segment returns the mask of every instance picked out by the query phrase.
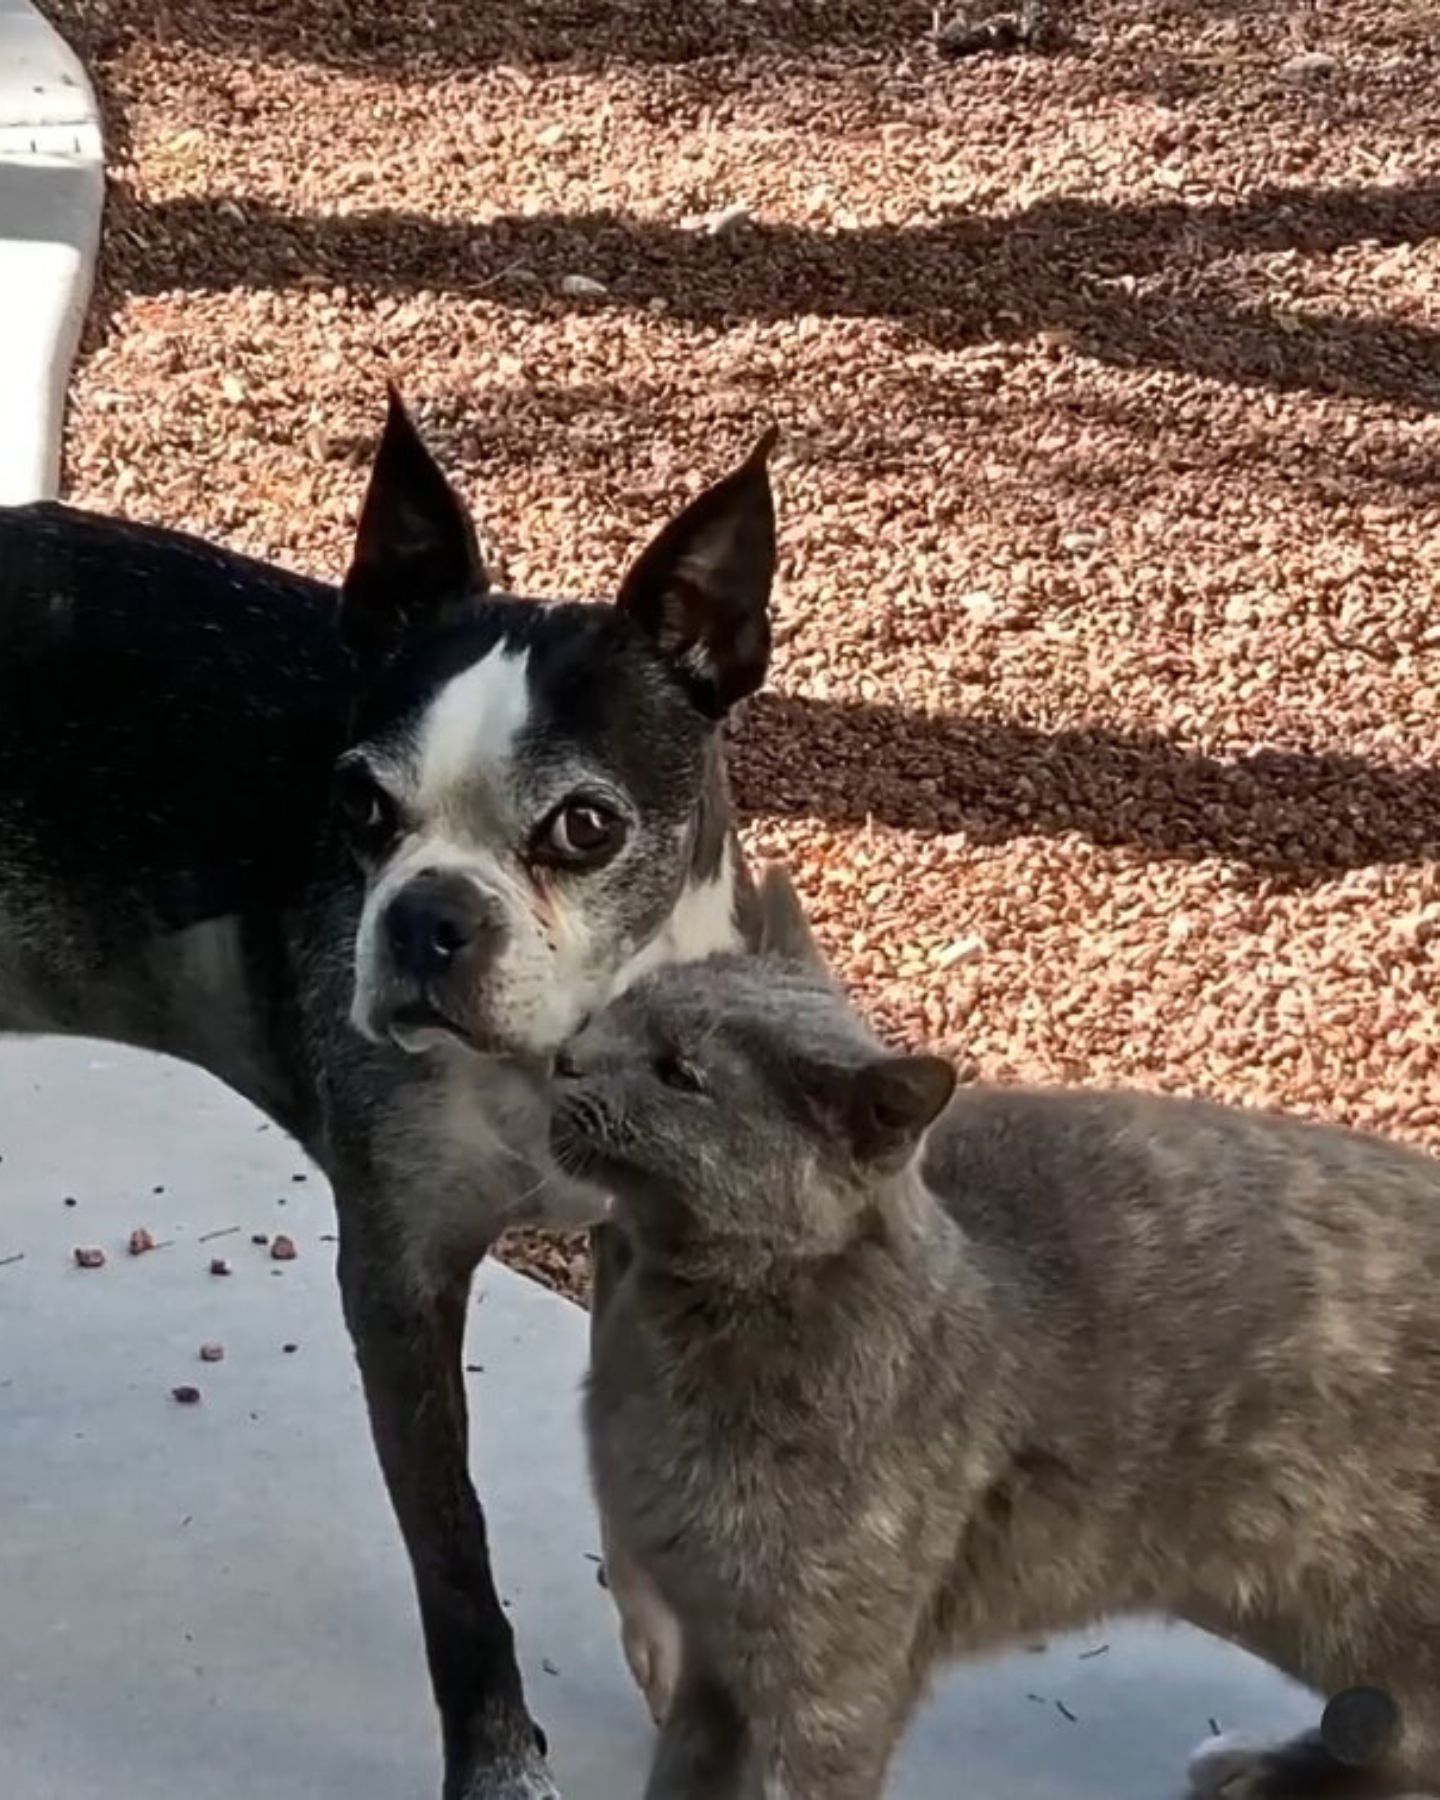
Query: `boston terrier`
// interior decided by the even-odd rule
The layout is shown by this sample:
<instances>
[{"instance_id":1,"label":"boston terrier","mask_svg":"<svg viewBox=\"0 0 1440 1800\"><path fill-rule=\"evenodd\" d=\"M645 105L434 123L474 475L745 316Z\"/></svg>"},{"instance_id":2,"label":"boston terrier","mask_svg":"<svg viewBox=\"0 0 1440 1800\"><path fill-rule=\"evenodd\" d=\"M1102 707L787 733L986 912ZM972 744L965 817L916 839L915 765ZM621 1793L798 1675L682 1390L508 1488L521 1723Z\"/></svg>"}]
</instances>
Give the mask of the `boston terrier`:
<instances>
[{"instance_id":1,"label":"boston terrier","mask_svg":"<svg viewBox=\"0 0 1440 1800\"><path fill-rule=\"evenodd\" d=\"M383 1471L413 1567L445 1753L444 1800L539 1800L556 1794L491 1572L483 1513L469 1476L461 1343L474 1268L507 1226L594 1224L606 1201L553 1167L547 1152L544 1083L553 1052L587 1016L651 966L741 944L754 895L732 826L718 736L728 712L762 684L770 651L769 601L776 556L768 432L743 462L670 521L630 567L613 602L544 603L491 589L470 518L392 390L347 576L338 590L181 534L49 504L0 510L0 1031L103 1037L193 1061L251 1100L297 1140L332 1181L339 1217L338 1278Z\"/></svg>"}]
</instances>

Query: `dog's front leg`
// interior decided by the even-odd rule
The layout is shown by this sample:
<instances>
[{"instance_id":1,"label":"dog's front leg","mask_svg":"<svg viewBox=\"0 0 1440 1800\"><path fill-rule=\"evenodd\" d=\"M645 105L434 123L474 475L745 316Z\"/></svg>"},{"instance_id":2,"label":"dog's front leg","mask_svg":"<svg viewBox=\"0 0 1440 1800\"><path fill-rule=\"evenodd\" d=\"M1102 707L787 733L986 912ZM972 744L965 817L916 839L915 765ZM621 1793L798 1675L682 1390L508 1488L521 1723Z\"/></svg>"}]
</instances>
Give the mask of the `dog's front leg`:
<instances>
[{"instance_id":1,"label":"dog's front leg","mask_svg":"<svg viewBox=\"0 0 1440 1800\"><path fill-rule=\"evenodd\" d=\"M511 1630L493 1582L484 1516L467 1469L468 1428L461 1357L472 1268L418 1286L397 1255L382 1213L339 1190L340 1242L339 1270L346 1318L354 1342L380 1462L412 1563L434 1692L441 1717L445 1756L444 1800L560 1800L546 1767L541 1741L527 1711Z\"/></svg>"}]
</instances>

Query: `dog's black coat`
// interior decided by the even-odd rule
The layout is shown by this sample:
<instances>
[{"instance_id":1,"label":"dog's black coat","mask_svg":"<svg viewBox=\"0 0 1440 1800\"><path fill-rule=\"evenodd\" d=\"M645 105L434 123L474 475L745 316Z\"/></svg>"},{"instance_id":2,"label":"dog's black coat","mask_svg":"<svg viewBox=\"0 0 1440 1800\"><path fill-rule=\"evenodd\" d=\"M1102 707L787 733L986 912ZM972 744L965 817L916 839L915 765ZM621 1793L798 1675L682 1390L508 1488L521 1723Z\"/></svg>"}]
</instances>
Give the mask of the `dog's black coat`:
<instances>
[{"instance_id":1,"label":"dog's black coat","mask_svg":"<svg viewBox=\"0 0 1440 1800\"><path fill-rule=\"evenodd\" d=\"M0 512L0 667L4 670L5 708L0 717L0 770L7 819L25 832L40 870L79 895L99 885L120 929L172 928L254 905L284 904L302 893L317 849L315 827L345 730L348 671L336 628L337 596L333 589L212 548L194 539L47 504Z\"/></svg>"}]
</instances>

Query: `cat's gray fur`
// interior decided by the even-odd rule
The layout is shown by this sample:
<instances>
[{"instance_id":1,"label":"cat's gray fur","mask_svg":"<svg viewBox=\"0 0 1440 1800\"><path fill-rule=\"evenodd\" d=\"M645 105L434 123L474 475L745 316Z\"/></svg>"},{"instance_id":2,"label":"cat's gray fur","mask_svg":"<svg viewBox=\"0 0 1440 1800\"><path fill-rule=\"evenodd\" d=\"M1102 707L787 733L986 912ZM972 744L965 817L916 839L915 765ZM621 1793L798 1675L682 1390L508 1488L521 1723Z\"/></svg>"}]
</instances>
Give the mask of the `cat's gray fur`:
<instances>
[{"instance_id":1,"label":"cat's gray fur","mask_svg":"<svg viewBox=\"0 0 1440 1800\"><path fill-rule=\"evenodd\" d=\"M1166 1611L1241 1643L1327 1696L1370 1683L1398 1701L1400 1729L1362 1771L1340 1764L1315 1737L1253 1755L1222 1748L1192 1764L1193 1791L1246 1800L1440 1789L1440 1163L1359 1133L1210 1104L1126 1093L961 1089L937 1059L887 1057L826 977L796 962L724 957L649 977L589 1025L562 1055L552 1143L568 1165L604 1179L634 1250L598 1331L587 1405L594 1477L610 1541L651 1579L680 1622L685 1655L647 1794L658 1800L873 1800L909 1714L936 1663L1129 1611ZM773 947L791 951L809 941L787 885L768 882Z\"/></svg>"}]
</instances>

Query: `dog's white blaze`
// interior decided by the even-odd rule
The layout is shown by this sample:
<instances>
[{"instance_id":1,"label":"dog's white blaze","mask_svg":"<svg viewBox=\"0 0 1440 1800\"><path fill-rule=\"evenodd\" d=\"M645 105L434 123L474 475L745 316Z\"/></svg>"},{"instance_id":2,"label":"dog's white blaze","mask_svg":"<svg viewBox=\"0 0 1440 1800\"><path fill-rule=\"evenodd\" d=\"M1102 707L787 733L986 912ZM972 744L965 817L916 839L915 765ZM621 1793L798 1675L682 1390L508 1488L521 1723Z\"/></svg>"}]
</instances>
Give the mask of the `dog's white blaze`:
<instances>
[{"instance_id":1,"label":"dog's white blaze","mask_svg":"<svg viewBox=\"0 0 1440 1800\"><path fill-rule=\"evenodd\" d=\"M472 781L483 770L503 771L532 710L528 650L500 646L450 680L430 704L420 726L417 799L422 810L445 808L449 796Z\"/></svg>"},{"instance_id":2,"label":"dog's white blaze","mask_svg":"<svg viewBox=\"0 0 1440 1800\"><path fill-rule=\"evenodd\" d=\"M421 719L417 735L411 804L428 822L391 863L366 897L358 934L357 973L351 1016L356 1027L368 1035L375 988L379 923L389 903L411 877L426 869L456 869L502 895L514 886L494 852L451 839L447 830L452 802L472 784L480 781L498 795L505 791L509 767L532 707L528 651L501 645L452 678L434 697Z\"/></svg>"}]
</instances>

